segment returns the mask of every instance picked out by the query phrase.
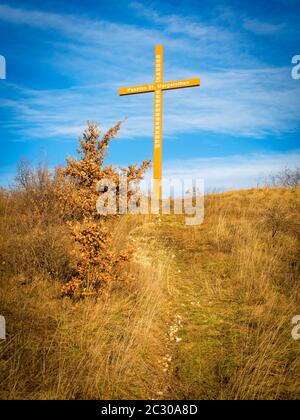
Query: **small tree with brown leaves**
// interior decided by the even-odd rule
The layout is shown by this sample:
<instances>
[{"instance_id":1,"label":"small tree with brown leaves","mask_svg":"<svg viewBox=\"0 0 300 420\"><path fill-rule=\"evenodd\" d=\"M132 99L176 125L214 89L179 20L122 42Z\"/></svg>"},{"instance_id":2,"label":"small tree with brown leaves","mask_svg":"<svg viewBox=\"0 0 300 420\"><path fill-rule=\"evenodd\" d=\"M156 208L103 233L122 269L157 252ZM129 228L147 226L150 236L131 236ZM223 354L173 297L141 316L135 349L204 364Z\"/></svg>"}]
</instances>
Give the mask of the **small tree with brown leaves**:
<instances>
[{"instance_id":1,"label":"small tree with brown leaves","mask_svg":"<svg viewBox=\"0 0 300 420\"><path fill-rule=\"evenodd\" d=\"M89 121L88 126L79 141L79 147L77 151L81 157L77 160L73 158L68 158L66 168L59 168L56 175L61 179L60 186L60 194L61 210L71 228L72 234L78 246L76 251L77 259L76 276L64 286L62 291L63 295L79 297L94 294L116 281L121 280L126 280L126 275L120 275L119 266L130 258L130 254L128 250L121 254L113 252L111 246L112 238L107 226L107 219L116 216L104 216L97 213L96 204L98 196L97 187L98 182L105 178L113 180L118 190L119 175L117 169L111 165L103 167L110 141L118 134L122 121L118 122L114 127L110 129L100 138L101 133L98 125ZM118 168L127 174L128 181L137 180L142 180L147 169L150 165L150 161L143 161L140 166L130 165L128 169Z\"/></svg>"}]
</instances>

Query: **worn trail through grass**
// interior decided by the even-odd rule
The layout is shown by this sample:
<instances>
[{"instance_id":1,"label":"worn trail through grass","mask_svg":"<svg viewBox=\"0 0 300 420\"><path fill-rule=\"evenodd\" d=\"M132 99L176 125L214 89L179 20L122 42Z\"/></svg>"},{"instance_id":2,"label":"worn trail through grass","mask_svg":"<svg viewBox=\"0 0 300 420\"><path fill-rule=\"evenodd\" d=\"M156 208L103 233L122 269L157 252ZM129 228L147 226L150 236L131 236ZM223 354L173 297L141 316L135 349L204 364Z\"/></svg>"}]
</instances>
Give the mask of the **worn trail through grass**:
<instances>
[{"instance_id":1,"label":"worn trail through grass","mask_svg":"<svg viewBox=\"0 0 300 420\"><path fill-rule=\"evenodd\" d=\"M220 386L218 372L211 372L220 361L220 353L225 353L224 349L226 338L226 321L222 302L216 294L214 300L209 294L204 292L205 288L213 288L213 281L208 284L207 274L214 276L214 266L219 264L218 259L212 260L212 251L207 243L196 239L194 228L188 227L174 218L163 218L162 222L156 221L144 226L141 232L135 235L135 239L138 243L138 255L145 261L151 261L154 265L160 261L165 261L165 269L166 291L168 298L168 324L165 329L169 340L168 350L164 365L168 378L167 386L162 386L163 391L157 393L165 398L217 398ZM227 307L225 312L229 312Z\"/></svg>"},{"instance_id":2,"label":"worn trail through grass","mask_svg":"<svg viewBox=\"0 0 300 420\"><path fill-rule=\"evenodd\" d=\"M266 223L263 227L258 217L254 218L252 212L259 214L259 195L253 197L254 202L245 202L243 196L235 195L242 201L235 201L235 206L228 211L226 207L226 197L234 205L234 198L229 195L224 197L222 208L217 199L211 200L207 217L203 224L195 227L186 226L181 216L164 216L160 219L156 218L145 224L133 234L136 242L138 258L151 264L155 267L159 264L165 268L164 280L168 306L165 332L168 337L166 353L163 363L165 378L158 393L162 398L189 399L300 399L300 343L291 339L291 319L297 311L299 298L296 283L299 276L299 256L297 252L297 227L293 224L273 238ZM265 192L261 192L261 200L266 197ZM285 248L289 243L290 251Z\"/></svg>"}]
</instances>

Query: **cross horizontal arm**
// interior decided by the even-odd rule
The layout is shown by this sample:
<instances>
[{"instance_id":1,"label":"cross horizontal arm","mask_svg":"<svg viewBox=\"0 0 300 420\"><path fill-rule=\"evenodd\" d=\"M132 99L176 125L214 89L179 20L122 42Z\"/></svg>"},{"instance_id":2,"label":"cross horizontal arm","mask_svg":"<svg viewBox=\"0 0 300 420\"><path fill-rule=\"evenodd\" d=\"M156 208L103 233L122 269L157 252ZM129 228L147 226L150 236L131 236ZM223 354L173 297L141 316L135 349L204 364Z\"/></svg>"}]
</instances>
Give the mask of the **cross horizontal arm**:
<instances>
[{"instance_id":1,"label":"cross horizontal arm","mask_svg":"<svg viewBox=\"0 0 300 420\"><path fill-rule=\"evenodd\" d=\"M191 79L179 80L168 82L164 82L160 84L159 83L154 86L158 89L167 90L183 88L198 86L200 85L200 79L198 78L195 78Z\"/></svg>"},{"instance_id":2,"label":"cross horizontal arm","mask_svg":"<svg viewBox=\"0 0 300 420\"><path fill-rule=\"evenodd\" d=\"M194 78L192 79L176 80L174 81L158 83L148 84L144 85L132 86L119 89L119 96L128 95L143 93L153 92L156 90L167 90L184 88L198 86L200 85L200 78Z\"/></svg>"},{"instance_id":3,"label":"cross horizontal arm","mask_svg":"<svg viewBox=\"0 0 300 420\"><path fill-rule=\"evenodd\" d=\"M129 95L143 93L153 92L155 89L155 85L153 84L148 84L144 85L132 86L123 88L119 88L119 94L120 96L125 95Z\"/></svg>"}]
</instances>

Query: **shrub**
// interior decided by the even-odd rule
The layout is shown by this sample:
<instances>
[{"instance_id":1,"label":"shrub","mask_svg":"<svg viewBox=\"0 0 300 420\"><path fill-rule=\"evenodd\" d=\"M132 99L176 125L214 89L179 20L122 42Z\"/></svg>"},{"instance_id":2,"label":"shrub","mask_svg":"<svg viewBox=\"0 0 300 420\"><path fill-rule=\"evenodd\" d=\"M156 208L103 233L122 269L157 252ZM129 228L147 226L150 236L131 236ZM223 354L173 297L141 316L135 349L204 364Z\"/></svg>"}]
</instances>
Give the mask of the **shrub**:
<instances>
[{"instance_id":1,"label":"shrub","mask_svg":"<svg viewBox=\"0 0 300 420\"><path fill-rule=\"evenodd\" d=\"M278 173L279 174L273 175L271 177L271 185L275 187L294 188L300 185L300 168L292 169L285 168L285 169Z\"/></svg>"},{"instance_id":2,"label":"shrub","mask_svg":"<svg viewBox=\"0 0 300 420\"><path fill-rule=\"evenodd\" d=\"M57 193L59 180L56 173L49 170L47 162L40 164L35 170L27 160L22 160L18 165L18 173L16 179L16 188L12 193L18 195L18 203L23 214L29 215L34 225L38 223L39 225L44 224L48 225L58 222L58 198Z\"/></svg>"},{"instance_id":3,"label":"shrub","mask_svg":"<svg viewBox=\"0 0 300 420\"><path fill-rule=\"evenodd\" d=\"M79 147L77 151L81 159L68 158L66 168L57 168L57 177L60 181L58 194L60 198L62 216L66 219L77 244L77 259L76 274L73 279L64 286L62 290L63 296L73 296L78 297L96 294L114 281L128 278L125 273L122 278L118 272L118 263L127 261L130 257L130 253L127 249L122 253L117 253L112 250L111 243L111 235L105 222L116 216L105 216L98 213L96 207L96 202L99 195L97 191L97 184L101 179L106 178L113 180L118 187L119 175L117 169L111 165L103 167L104 160L106 156L110 141L116 136L120 129L121 121L107 131L101 139L98 125L89 121L88 126L79 141ZM144 161L140 166L130 165L128 169L118 168L127 175L129 181L134 180L138 181L142 179L145 172L150 165L150 161Z\"/></svg>"}]
</instances>

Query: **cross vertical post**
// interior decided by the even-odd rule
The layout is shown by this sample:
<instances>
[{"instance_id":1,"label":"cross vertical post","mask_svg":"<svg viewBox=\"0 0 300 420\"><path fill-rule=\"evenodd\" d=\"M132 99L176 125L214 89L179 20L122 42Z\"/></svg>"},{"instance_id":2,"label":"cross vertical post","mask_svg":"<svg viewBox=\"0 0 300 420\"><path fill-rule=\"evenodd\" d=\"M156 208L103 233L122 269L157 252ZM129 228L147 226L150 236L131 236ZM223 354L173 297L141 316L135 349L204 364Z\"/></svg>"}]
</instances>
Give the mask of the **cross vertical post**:
<instances>
[{"instance_id":1,"label":"cross vertical post","mask_svg":"<svg viewBox=\"0 0 300 420\"><path fill-rule=\"evenodd\" d=\"M154 198L160 202L162 195L162 129L162 109L163 93L161 88L156 88L154 92L154 154L153 177L153 192ZM162 84L163 78L163 46L158 44L155 48L155 83L157 87Z\"/></svg>"}]
</instances>

